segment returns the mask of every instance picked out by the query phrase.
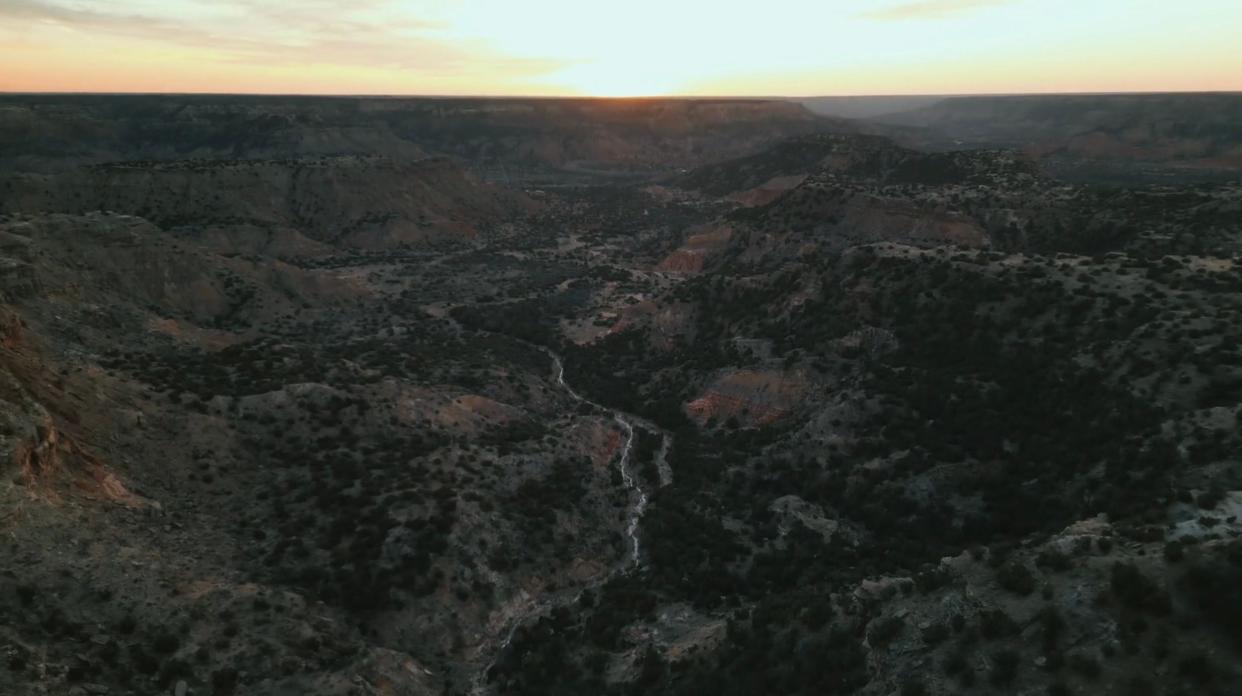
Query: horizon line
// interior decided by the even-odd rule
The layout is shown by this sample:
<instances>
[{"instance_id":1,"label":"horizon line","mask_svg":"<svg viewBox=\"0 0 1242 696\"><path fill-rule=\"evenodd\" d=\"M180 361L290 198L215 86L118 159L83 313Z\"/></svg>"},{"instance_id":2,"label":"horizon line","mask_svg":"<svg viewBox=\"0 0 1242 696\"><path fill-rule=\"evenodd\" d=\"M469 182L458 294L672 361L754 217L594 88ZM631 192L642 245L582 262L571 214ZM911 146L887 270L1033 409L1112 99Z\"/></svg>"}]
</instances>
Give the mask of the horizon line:
<instances>
[{"instance_id":1,"label":"horizon line","mask_svg":"<svg viewBox=\"0 0 1242 696\"><path fill-rule=\"evenodd\" d=\"M506 100L583 100L606 101L647 100L751 100L790 101L816 99L938 98L1001 97L1074 96L1162 96L1185 95L1242 95L1242 89L1234 90L1170 90L1068 91L921 93L828 94L817 94L800 96L780 95L716 95L664 94L613 96L584 95L470 94L370 93L169 91L22 91L0 90L0 97L19 96L115 96L220 97L278 97L360 99L368 98L385 99L483 99Z\"/></svg>"}]
</instances>

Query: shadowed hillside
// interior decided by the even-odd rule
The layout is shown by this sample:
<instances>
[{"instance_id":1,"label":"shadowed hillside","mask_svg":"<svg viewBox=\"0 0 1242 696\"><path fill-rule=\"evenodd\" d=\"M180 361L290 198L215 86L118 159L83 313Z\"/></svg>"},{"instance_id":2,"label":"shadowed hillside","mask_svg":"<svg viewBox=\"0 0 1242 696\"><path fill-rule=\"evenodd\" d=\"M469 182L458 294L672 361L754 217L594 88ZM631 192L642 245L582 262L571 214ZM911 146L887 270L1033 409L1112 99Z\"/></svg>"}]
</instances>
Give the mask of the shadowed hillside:
<instances>
[{"instance_id":1,"label":"shadowed hillside","mask_svg":"<svg viewBox=\"0 0 1242 696\"><path fill-rule=\"evenodd\" d=\"M1206 94L1058 95L991 97L953 97L909 111L879 116L875 123L919 130L900 132L899 137L917 145L941 148L1000 147L1021 149L1040 159L1050 171L1064 178L1126 182L1167 182L1236 179L1242 167L1242 94L1226 93Z\"/></svg>"}]
</instances>

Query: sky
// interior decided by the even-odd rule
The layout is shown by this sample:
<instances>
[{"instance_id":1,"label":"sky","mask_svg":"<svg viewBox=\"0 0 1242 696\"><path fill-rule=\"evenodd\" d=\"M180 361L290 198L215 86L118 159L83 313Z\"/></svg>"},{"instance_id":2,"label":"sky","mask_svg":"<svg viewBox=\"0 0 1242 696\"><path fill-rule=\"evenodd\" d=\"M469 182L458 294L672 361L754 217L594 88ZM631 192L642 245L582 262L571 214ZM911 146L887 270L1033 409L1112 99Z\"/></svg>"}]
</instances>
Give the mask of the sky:
<instances>
[{"instance_id":1,"label":"sky","mask_svg":"<svg viewBox=\"0 0 1242 696\"><path fill-rule=\"evenodd\" d=\"M0 91L171 92L361 94L642 96L646 95L752 95L773 96L1242 90L1242 0L625 0L93 0L0 0Z\"/></svg>"}]
</instances>

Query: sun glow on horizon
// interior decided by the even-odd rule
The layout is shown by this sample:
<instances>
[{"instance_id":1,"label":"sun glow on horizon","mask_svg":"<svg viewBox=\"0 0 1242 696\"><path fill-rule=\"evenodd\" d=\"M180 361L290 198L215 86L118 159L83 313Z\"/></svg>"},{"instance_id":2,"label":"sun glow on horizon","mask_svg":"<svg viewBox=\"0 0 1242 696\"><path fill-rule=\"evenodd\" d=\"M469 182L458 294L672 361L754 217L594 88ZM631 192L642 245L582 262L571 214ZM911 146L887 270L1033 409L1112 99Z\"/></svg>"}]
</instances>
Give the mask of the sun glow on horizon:
<instances>
[{"instance_id":1,"label":"sun glow on horizon","mask_svg":"<svg viewBox=\"0 0 1242 696\"><path fill-rule=\"evenodd\" d=\"M329 94L425 94L631 97L680 95L749 96L848 94L1242 90L1242 51L1236 50L1236 37L1242 34L1242 5L1232 0L1184 0L1178 3L1112 0L769 0L760 7L691 0L630 0L627 4L570 0L307 0L297 5L275 6L241 0L0 0L0 91L225 92Z\"/></svg>"},{"instance_id":2,"label":"sun glow on horizon","mask_svg":"<svg viewBox=\"0 0 1242 696\"><path fill-rule=\"evenodd\" d=\"M667 75L663 76L624 70L613 65L584 63L567 68L558 72L550 78L558 84L563 85L574 94L588 97L611 98L662 97L676 94L681 85L672 77Z\"/></svg>"}]
</instances>

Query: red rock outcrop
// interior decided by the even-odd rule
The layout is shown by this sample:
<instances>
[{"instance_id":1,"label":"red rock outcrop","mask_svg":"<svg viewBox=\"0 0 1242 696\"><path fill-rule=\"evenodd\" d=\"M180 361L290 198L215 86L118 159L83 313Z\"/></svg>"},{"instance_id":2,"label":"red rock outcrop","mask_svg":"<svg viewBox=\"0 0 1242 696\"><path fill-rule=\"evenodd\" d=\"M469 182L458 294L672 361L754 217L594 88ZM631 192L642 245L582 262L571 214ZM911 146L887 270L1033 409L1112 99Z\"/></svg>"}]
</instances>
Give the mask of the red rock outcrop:
<instances>
[{"instance_id":1,"label":"red rock outcrop","mask_svg":"<svg viewBox=\"0 0 1242 696\"><path fill-rule=\"evenodd\" d=\"M744 427L760 427L777 421L789 415L805 396L806 380L800 375L777 371L740 370L722 375L696 399L687 404L685 408L688 415L700 425L705 425L711 420L722 422L734 418Z\"/></svg>"},{"instance_id":2,"label":"red rock outcrop","mask_svg":"<svg viewBox=\"0 0 1242 696\"><path fill-rule=\"evenodd\" d=\"M703 227L692 230L683 245L671 253L661 261L657 268L662 271L682 273L700 273L710 258L725 248L733 235L732 228L726 225L718 227Z\"/></svg>"}]
</instances>

